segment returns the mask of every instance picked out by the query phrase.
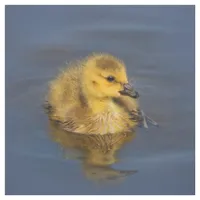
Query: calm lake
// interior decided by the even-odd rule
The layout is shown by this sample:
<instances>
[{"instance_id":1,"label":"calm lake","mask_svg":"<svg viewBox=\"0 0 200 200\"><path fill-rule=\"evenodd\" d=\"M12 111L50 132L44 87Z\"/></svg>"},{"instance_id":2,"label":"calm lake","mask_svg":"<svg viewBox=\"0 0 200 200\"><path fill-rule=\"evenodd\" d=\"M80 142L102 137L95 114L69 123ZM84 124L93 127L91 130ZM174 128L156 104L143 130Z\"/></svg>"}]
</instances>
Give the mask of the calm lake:
<instances>
[{"instance_id":1,"label":"calm lake","mask_svg":"<svg viewBox=\"0 0 200 200\"><path fill-rule=\"evenodd\" d=\"M195 65L195 10L194 6L6 6L5 21L6 51L6 134L6 163L5 170L6 194L117 194L195 194L195 87L194 83ZM42 106L48 86L48 81L55 77L63 64L86 56L93 52L105 52L115 55L124 61L127 67L128 75L135 78L135 86L140 95L140 104L145 113L159 123L160 127L137 128L135 134L129 138L120 146L116 147L117 151L109 154L97 152L97 149L88 152L83 148L76 148L83 143L83 139L77 140L71 136L51 128L46 115ZM104 162L103 166L93 166L87 162ZM90 141L85 141L86 146L90 145Z\"/></svg>"}]
</instances>

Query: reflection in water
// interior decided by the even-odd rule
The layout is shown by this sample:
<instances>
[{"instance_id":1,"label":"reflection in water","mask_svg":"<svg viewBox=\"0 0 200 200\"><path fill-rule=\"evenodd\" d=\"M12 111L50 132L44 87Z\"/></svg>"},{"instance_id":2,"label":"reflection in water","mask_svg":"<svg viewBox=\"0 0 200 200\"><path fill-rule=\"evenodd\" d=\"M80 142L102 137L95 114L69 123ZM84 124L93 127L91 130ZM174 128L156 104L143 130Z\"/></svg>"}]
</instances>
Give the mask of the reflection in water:
<instances>
[{"instance_id":1,"label":"reflection in water","mask_svg":"<svg viewBox=\"0 0 200 200\"><path fill-rule=\"evenodd\" d=\"M120 180L129 175L133 174L137 172L136 170L120 170L114 169L110 166L117 161L116 155L118 150L127 142L128 142L135 138L135 132L131 132L124 134L114 134L98 135L90 134L90 135L67 132L59 128L59 126L54 122L50 120L50 134L53 140L61 145L64 150L71 148L80 150L83 154L83 157L81 157L83 166L83 170L86 176L90 179L97 181Z\"/></svg>"}]
</instances>

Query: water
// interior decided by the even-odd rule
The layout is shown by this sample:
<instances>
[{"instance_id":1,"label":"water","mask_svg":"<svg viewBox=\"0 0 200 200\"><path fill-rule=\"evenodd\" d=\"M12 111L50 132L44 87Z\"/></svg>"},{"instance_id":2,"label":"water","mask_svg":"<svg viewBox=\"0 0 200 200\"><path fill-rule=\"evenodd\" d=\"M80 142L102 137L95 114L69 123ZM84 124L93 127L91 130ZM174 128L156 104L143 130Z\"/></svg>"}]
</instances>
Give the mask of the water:
<instances>
[{"instance_id":1,"label":"water","mask_svg":"<svg viewBox=\"0 0 200 200\"><path fill-rule=\"evenodd\" d=\"M6 194L194 194L195 167L194 148L195 133L194 83L195 64L194 57L194 6L43 6L6 6L6 181ZM42 105L47 88L48 81L56 75L60 66L67 62L86 56L92 52L107 52L119 57L126 63L129 76L135 76L135 84L141 96L140 100L141 106L145 112L160 124L160 128L152 127L148 129L140 128L136 130L136 136L121 147L118 153L119 161L111 166L99 168L85 165L84 160L89 156L82 151L65 149L50 136L49 123L41 105Z\"/></svg>"}]
</instances>

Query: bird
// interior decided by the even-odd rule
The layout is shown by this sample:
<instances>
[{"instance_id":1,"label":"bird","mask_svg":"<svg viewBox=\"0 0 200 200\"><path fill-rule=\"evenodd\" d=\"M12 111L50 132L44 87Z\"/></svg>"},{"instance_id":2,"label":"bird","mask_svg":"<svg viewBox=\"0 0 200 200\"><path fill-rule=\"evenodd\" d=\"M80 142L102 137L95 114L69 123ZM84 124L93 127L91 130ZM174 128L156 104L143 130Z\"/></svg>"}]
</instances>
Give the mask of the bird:
<instances>
[{"instance_id":1,"label":"bird","mask_svg":"<svg viewBox=\"0 0 200 200\"><path fill-rule=\"evenodd\" d=\"M54 79L50 81L45 103L45 107L48 111L49 119L58 123L62 129L71 132L85 134L101 134L99 135L107 134L124 133L132 131L137 126L141 120L141 116L139 106L139 94L135 89L132 84L129 83L125 63L117 57L107 53L93 53L84 58L70 63L60 71L58 75Z\"/></svg>"}]
</instances>

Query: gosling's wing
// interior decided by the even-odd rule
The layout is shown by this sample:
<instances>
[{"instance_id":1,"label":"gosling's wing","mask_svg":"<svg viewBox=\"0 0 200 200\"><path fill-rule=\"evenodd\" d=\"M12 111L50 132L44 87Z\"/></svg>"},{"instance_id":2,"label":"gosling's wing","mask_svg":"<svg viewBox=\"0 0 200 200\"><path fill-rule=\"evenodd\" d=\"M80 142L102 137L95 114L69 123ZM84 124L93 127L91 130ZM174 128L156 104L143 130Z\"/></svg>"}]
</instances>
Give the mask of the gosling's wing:
<instances>
[{"instance_id":1,"label":"gosling's wing","mask_svg":"<svg viewBox=\"0 0 200 200\"><path fill-rule=\"evenodd\" d=\"M114 99L115 103L116 103L122 107L128 112L131 114L129 115L135 116L137 112L139 109L139 105L137 100L132 98L128 96L121 96L119 97Z\"/></svg>"},{"instance_id":2,"label":"gosling's wing","mask_svg":"<svg viewBox=\"0 0 200 200\"><path fill-rule=\"evenodd\" d=\"M47 114L51 114L53 112L53 108L47 100L42 104L44 105L42 105L44 109Z\"/></svg>"},{"instance_id":3,"label":"gosling's wing","mask_svg":"<svg viewBox=\"0 0 200 200\"><path fill-rule=\"evenodd\" d=\"M121 96L118 98L114 99L115 102L121 106L129 113L130 117L130 119L138 123L139 123L139 126L143 121L143 117L139 107L138 101L137 100L132 98L128 96Z\"/></svg>"},{"instance_id":4,"label":"gosling's wing","mask_svg":"<svg viewBox=\"0 0 200 200\"><path fill-rule=\"evenodd\" d=\"M140 126L147 128L148 128L149 123L151 125L158 126L158 123L145 114L143 110L139 108L139 105L137 100L129 97L130 96L121 96L115 100L116 102L125 108L130 115L130 119L139 123L139 127Z\"/></svg>"}]
</instances>

